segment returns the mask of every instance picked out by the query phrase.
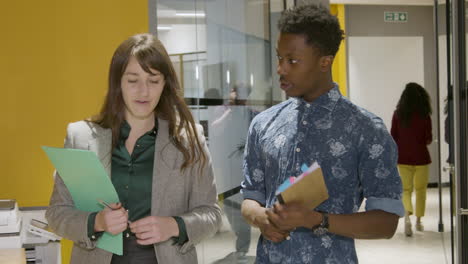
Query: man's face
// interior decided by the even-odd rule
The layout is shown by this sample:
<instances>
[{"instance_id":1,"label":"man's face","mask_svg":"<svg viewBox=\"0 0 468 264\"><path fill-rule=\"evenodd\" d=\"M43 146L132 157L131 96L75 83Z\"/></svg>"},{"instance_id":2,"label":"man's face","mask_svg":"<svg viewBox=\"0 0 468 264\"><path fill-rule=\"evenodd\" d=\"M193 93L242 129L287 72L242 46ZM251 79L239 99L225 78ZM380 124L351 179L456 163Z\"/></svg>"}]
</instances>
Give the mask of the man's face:
<instances>
[{"instance_id":1,"label":"man's face","mask_svg":"<svg viewBox=\"0 0 468 264\"><path fill-rule=\"evenodd\" d=\"M307 101L312 101L323 93L323 87L320 87L329 71L328 59L333 58L330 56L321 56L318 49L306 43L306 37L300 34L280 33L277 44L277 53L278 61L277 72L280 78L281 89L285 91L288 96L295 97L302 97Z\"/></svg>"}]
</instances>

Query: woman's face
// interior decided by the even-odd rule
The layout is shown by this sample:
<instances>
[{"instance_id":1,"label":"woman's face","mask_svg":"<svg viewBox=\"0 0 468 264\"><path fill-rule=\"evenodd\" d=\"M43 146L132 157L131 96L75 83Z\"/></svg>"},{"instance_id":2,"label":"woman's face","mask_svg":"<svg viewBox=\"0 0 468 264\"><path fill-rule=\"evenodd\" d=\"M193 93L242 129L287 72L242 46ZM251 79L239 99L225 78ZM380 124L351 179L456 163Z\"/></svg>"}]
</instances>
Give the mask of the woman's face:
<instances>
[{"instance_id":1,"label":"woman's face","mask_svg":"<svg viewBox=\"0 0 468 264\"><path fill-rule=\"evenodd\" d=\"M122 94L126 109L125 114L127 121L134 120L144 120L150 118L154 118L154 110L158 103L165 84L164 76L158 70L150 69L151 73L145 72L139 64L135 57L132 56L129 61L121 80L121 84Z\"/></svg>"}]
</instances>

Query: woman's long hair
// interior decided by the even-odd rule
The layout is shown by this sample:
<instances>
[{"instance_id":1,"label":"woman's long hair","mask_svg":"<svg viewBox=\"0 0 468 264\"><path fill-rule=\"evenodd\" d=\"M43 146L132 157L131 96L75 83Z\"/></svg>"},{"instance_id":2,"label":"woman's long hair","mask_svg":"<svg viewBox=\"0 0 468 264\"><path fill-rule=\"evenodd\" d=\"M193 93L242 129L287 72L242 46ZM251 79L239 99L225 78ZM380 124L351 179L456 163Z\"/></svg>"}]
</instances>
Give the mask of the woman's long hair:
<instances>
[{"instance_id":1,"label":"woman's long hair","mask_svg":"<svg viewBox=\"0 0 468 264\"><path fill-rule=\"evenodd\" d=\"M191 113L184 101L176 74L171 61L166 50L161 42L154 36L150 34L139 34L126 39L116 50L112 58L109 72L108 89L104 104L99 114L90 120L104 128L110 128L112 131L112 144L113 148L116 146L120 135L120 128L125 119L125 104L122 95L121 80L130 58L135 57L144 71L151 73L150 69L157 70L163 74L165 83L160 99L154 111L156 116L168 121L169 125L169 135L173 143L178 150L182 152L184 159L181 170L185 170L188 166L201 161L201 169L205 166L207 158L202 145L199 139L196 127Z\"/></svg>"},{"instance_id":2,"label":"woman's long hair","mask_svg":"<svg viewBox=\"0 0 468 264\"><path fill-rule=\"evenodd\" d=\"M396 111L399 118L401 122L404 127L408 127L410 123L412 117L416 112L420 117L424 118L432 114L432 110L431 106L430 97L426 90L420 85L416 83L412 82L407 84L405 88L397 105Z\"/></svg>"}]
</instances>

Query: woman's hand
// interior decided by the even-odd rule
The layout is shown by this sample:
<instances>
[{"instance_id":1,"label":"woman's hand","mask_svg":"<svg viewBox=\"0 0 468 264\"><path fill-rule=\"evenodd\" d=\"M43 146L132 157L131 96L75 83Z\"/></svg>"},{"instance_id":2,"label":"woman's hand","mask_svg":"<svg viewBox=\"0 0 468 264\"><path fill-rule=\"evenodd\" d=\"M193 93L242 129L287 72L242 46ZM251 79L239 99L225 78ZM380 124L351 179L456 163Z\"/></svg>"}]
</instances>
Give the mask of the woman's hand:
<instances>
[{"instance_id":1,"label":"woman's hand","mask_svg":"<svg viewBox=\"0 0 468 264\"><path fill-rule=\"evenodd\" d=\"M148 245L156 243L165 241L173 237L179 236L179 229L177 223L173 217L149 216L130 223L130 228L131 232L135 234L137 238L137 243L143 245Z\"/></svg>"},{"instance_id":2,"label":"woman's hand","mask_svg":"<svg viewBox=\"0 0 468 264\"><path fill-rule=\"evenodd\" d=\"M126 210L122 207L121 203L113 203L109 205L113 208L111 209L106 207L101 211L97 213L95 222L94 229L97 232L105 231L114 235L118 234L122 232L127 228L128 214Z\"/></svg>"}]
</instances>

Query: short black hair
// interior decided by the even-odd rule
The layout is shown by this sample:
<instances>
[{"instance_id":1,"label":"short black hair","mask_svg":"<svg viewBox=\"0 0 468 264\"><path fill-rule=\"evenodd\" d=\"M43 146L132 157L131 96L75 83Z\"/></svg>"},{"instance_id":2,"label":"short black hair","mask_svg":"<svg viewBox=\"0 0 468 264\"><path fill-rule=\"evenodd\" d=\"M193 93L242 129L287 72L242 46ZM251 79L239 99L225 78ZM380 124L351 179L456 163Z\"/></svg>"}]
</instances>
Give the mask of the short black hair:
<instances>
[{"instance_id":1,"label":"short black hair","mask_svg":"<svg viewBox=\"0 0 468 264\"><path fill-rule=\"evenodd\" d=\"M321 55L331 55L335 56L339 48L341 42L344 38L344 33L339 24L337 17L332 15L327 8L321 5L302 5L283 11L281 17L278 22L278 30L282 33L300 34L306 36L306 42L318 49Z\"/></svg>"}]
</instances>

